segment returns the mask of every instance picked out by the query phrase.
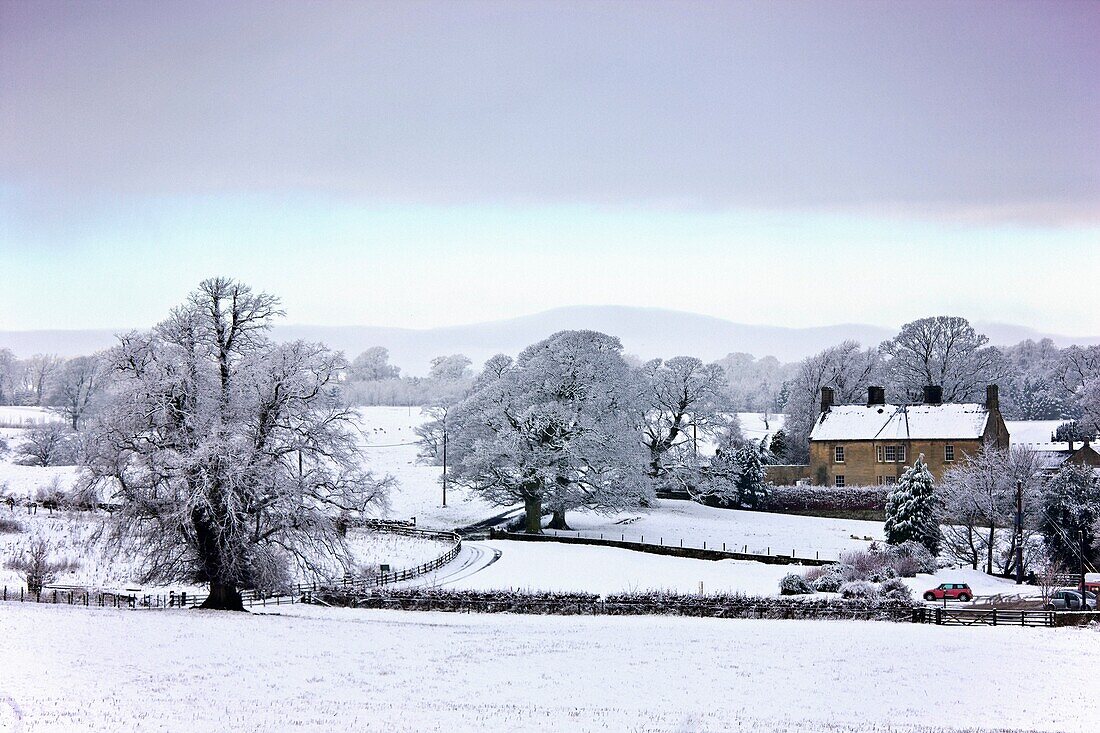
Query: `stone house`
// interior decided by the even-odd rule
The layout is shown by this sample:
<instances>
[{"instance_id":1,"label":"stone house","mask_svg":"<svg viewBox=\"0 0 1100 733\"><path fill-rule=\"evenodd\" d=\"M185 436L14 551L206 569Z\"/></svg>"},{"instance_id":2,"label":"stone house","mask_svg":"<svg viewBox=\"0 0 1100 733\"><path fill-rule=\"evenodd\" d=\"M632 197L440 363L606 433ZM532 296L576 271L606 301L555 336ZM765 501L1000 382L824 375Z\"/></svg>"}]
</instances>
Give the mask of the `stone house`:
<instances>
[{"instance_id":1,"label":"stone house","mask_svg":"<svg viewBox=\"0 0 1100 733\"><path fill-rule=\"evenodd\" d=\"M869 386L867 403L859 405L834 405L834 390L822 387L820 415L810 435L810 454L809 477L814 484L836 486L885 485L894 484L920 454L924 454L926 464L937 482L941 481L946 470L988 443L1000 448L1008 448L1010 435L1000 412L998 387L987 386L985 403L943 404L941 387L925 387L923 404L907 405L886 404L884 387Z\"/></svg>"}]
</instances>

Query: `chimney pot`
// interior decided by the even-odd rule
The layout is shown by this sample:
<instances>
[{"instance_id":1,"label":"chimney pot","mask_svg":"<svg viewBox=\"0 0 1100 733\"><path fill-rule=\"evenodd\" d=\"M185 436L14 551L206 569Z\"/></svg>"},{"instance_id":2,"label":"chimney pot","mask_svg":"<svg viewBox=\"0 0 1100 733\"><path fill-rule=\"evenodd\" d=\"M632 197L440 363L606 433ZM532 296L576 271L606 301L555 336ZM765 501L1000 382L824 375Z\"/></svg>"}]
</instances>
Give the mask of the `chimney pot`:
<instances>
[{"instance_id":1,"label":"chimney pot","mask_svg":"<svg viewBox=\"0 0 1100 733\"><path fill-rule=\"evenodd\" d=\"M938 385L929 385L924 387L924 404L933 405L938 405L942 403L943 387Z\"/></svg>"},{"instance_id":2,"label":"chimney pot","mask_svg":"<svg viewBox=\"0 0 1100 733\"><path fill-rule=\"evenodd\" d=\"M820 401L821 412L828 412L834 403L834 396L835 394L833 388L829 387L822 387L821 390L821 403Z\"/></svg>"},{"instance_id":3,"label":"chimney pot","mask_svg":"<svg viewBox=\"0 0 1100 733\"><path fill-rule=\"evenodd\" d=\"M867 406L884 405L885 403L885 391L884 387L878 386L868 386L868 397Z\"/></svg>"}]
</instances>

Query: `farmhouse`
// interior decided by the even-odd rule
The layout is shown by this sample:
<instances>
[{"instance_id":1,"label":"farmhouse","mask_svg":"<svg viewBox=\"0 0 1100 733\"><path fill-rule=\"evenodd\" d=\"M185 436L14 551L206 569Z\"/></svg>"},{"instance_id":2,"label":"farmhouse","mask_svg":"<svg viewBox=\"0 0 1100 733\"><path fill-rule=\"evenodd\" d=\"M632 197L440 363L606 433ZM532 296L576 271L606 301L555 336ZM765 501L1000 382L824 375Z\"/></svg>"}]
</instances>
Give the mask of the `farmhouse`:
<instances>
[{"instance_id":1,"label":"farmhouse","mask_svg":"<svg viewBox=\"0 0 1100 733\"><path fill-rule=\"evenodd\" d=\"M997 385L987 386L985 403L947 404L942 403L942 387L925 387L923 404L914 405L891 405L886 403L884 387L869 386L867 403L863 405L834 405L834 392L830 387L822 388L820 415L810 435L810 479L820 485L879 485L895 483L918 456L923 453L929 469L937 481L941 481L945 471L987 443L1003 448L1009 446L1009 433L1000 412Z\"/></svg>"}]
</instances>

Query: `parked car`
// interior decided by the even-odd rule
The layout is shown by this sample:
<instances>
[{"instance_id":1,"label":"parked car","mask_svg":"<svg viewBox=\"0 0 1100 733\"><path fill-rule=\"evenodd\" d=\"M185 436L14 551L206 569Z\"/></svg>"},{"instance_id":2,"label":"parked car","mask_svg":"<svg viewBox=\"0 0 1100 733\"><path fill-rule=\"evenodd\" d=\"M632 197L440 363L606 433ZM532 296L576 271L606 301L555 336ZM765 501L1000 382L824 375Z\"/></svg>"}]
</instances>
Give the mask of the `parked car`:
<instances>
[{"instance_id":1,"label":"parked car","mask_svg":"<svg viewBox=\"0 0 1100 733\"><path fill-rule=\"evenodd\" d=\"M1095 594L1086 592L1084 606L1082 606L1081 591L1069 589L1058 589L1052 593L1046 604L1046 610L1059 611L1069 610L1073 611L1088 610L1093 611L1097 609L1097 598Z\"/></svg>"},{"instance_id":2,"label":"parked car","mask_svg":"<svg viewBox=\"0 0 1100 733\"><path fill-rule=\"evenodd\" d=\"M947 600L954 600L965 602L972 600L974 594L968 585L964 583L943 583L937 587L926 591L923 595L924 600L928 601Z\"/></svg>"}]
</instances>

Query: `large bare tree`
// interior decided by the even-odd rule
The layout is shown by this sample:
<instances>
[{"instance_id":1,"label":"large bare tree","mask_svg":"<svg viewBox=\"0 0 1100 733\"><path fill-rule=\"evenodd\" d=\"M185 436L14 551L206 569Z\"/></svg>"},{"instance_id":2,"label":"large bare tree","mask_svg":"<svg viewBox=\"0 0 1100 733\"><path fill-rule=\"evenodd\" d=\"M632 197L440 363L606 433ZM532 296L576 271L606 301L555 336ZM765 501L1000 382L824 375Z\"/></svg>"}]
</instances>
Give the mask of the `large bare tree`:
<instances>
[{"instance_id":1,"label":"large bare tree","mask_svg":"<svg viewBox=\"0 0 1100 733\"><path fill-rule=\"evenodd\" d=\"M145 580L182 581L209 584L208 608L241 609L240 589L257 586L294 564L311 571L351 562L339 526L347 518L365 514L383 503L390 478L378 480L361 467L352 414L337 401L336 386L343 359L322 345L302 342L275 344L266 337L272 319L282 314L276 298L224 277L207 280L152 333L128 333L109 356L117 380L110 403L92 428L86 460L89 481L104 486L121 505L115 535L121 543L132 544L148 561Z\"/></svg>"},{"instance_id":2,"label":"large bare tree","mask_svg":"<svg viewBox=\"0 0 1100 733\"><path fill-rule=\"evenodd\" d=\"M882 344L879 349L887 358L887 368L896 396L902 398L917 398L925 386L942 386L944 402L959 402L978 397L986 385L1004 377L1007 372L1003 356L996 348L988 345L988 337L977 333L966 318L947 316L924 318L905 324L898 335Z\"/></svg>"}]
</instances>

